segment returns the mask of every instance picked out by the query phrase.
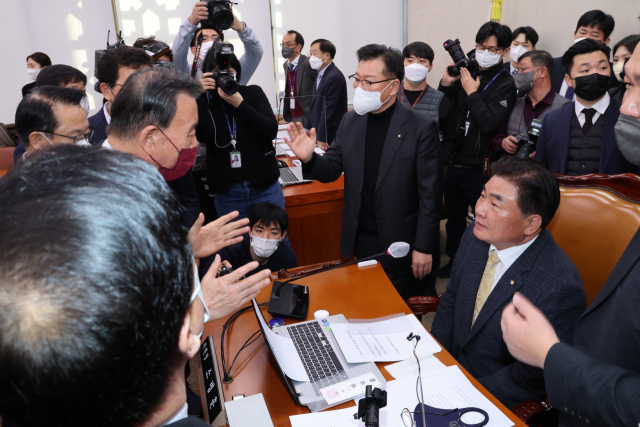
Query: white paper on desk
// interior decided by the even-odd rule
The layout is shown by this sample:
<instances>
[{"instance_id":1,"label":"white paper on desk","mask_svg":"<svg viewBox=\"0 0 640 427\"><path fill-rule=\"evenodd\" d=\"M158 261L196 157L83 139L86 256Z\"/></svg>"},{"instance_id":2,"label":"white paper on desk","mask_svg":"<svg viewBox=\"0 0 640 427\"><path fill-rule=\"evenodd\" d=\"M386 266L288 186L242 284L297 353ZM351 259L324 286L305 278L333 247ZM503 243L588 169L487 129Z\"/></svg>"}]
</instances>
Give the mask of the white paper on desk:
<instances>
[{"instance_id":1,"label":"white paper on desk","mask_svg":"<svg viewBox=\"0 0 640 427\"><path fill-rule=\"evenodd\" d=\"M353 407L336 410L330 410L321 412L290 416L291 427L364 427L364 423L362 421L354 419L354 414L358 412L357 406Z\"/></svg>"},{"instance_id":2,"label":"white paper on desk","mask_svg":"<svg viewBox=\"0 0 640 427\"><path fill-rule=\"evenodd\" d=\"M413 357L414 341L407 341L407 337L411 332L415 335L420 335L421 339L417 346L417 351L422 354L427 353L433 354L442 351L441 347L425 329L413 314L387 320L369 323L337 323L332 325L332 331L346 359L350 363L401 361Z\"/></svg>"},{"instance_id":3,"label":"white paper on desk","mask_svg":"<svg viewBox=\"0 0 640 427\"><path fill-rule=\"evenodd\" d=\"M290 147L287 143L283 142L279 144L284 150L288 150L291 151L291 149Z\"/></svg>"},{"instance_id":4,"label":"white paper on desk","mask_svg":"<svg viewBox=\"0 0 640 427\"><path fill-rule=\"evenodd\" d=\"M319 147L316 146L314 149L314 152L320 155L326 154L325 153L325 151Z\"/></svg>"},{"instance_id":5,"label":"white paper on desk","mask_svg":"<svg viewBox=\"0 0 640 427\"><path fill-rule=\"evenodd\" d=\"M289 150L285 150L285 151L287 155L287 156L292 157L296 157L296 155L292 152L294 151Z\"/></svg>"},{"instance_id":6,"label":"white paper on desk","mask_svg":"<svg viewBox=\"0 0 640 427\"><path fill-rule=\"evenodd\" d=\"M271 347L280 367L289 378L299 381L310 381L299 356L291 339L280 336L272 331L265 321L261 313L259 319L266 340ZM255 310L260 310L255 299L251 299Z\"/></svg>"},{"instance_id":7,"label":"white paper on desk","mask_svg":"<svg viewBox=\"0 0 640 427\"><path fill-rule=\"evenodd\" d=\"M403 361L390 365L385 366L385 369L397 380L403 385L406 386L413 384L414 386L418 375L418 365L414 357L411 357ZM425 354L417 353L420 364L420 370L423 381L438 374L444 370L446 366L430 353Z\"/></svg>"}]
</instances>

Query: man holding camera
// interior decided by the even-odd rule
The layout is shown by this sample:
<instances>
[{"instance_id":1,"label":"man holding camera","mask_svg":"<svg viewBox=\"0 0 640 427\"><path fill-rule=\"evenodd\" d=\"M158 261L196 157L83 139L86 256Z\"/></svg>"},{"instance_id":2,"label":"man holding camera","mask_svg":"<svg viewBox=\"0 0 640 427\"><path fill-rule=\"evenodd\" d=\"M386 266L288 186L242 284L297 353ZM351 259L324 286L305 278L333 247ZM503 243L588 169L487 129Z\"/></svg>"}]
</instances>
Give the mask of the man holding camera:
<instances>
[{"instance_id":1,"label":"man holding camera","mask_svg":"<svg viewBox=\"0 0 640 427\"><path fill-rule=\"evenodd\" d=\"M455 45L446 47L453 59L458 59L457 64L451 64L445 72L439 88L453 104L457 125L457 132L450 164L446 168L444 191L445 205L448 220L446 226L447 237L446 252L451 258L450 262L440 270L439 277L449 277L455 256L467 225L466 220L469 207L473 207L478 199L487 180L483 172L483 159L492 138L502 123L509 115L516 101L516 87L513 79L503 66L503 58L508 55L512 39L512 33L508 26L493 22L487 22L481 27L476 36L475 61L466 60L460 47ZM468 70L461 62L466 61L472 69ZM455 77L456 69L459 69L459 75Z\"/></svg>"},{"instance_id":2,"label":"man holding camera","mask_svg":"<svg viewBox=\"0 0 640 427\"><path fill-rule=\"evenodd\" d=\"M552 88L550 77L554 71L553 59L547 51L530 50L522 55L517 64L518 73L514 76L518 93L526 96L518 98L509 118L504 122L492 142L494 151L505 152L511 155L516 154L520 148L516 135L525 134L534 119L542 120L549 113L560 108L570 101L555 92Z\"/></svg>"},{"instance_id":3,"label":"man holding camera","mask_svg":"<svg viewBox=\"0 0 640 427\"><path fill-rule=\"evenodd\" d=\"M575 43L563 56L563 64L567 71L566 82L573 90L576 96L574 101L549 114L544 118L535 156L535 160L543 164L553 172L565 175L582 175L596 173L605 174L638 173L637 167L627 161L617 147L614 129L620 113L620 102L611 98L608 92L611 73L609 61L610 49L597 41L588 38Z\"/></svg>"},{"instance_id":4,"label":"man holding camera","mask_svg":"<svg viewBox=\"0 0 640 427\"><path fill-rule=\"evenodd\" d=\"M191 75L192 68L189 64L187 58L189 50L195 56L197 49L198 36L202 34L203 38L196 66L197 68L195 76L196 81L199 81L202 74L202 65L207 52L216 41L224 41L224 36L221 29L216 28L210 23L204 22L199 26L202 21L208 21L210 17L208 3L226 4L232 10L230 2L210 1L197 1L190 16L180 27L179 31L173 43L174 68ZM246 85L258 66L263 54L263 49L257 37L252 29L234 15L234 19L230 26L232 30L236 31L245 48L245 54L239 60L242 71L240 85Z\"/></svg>"}]
</instances>

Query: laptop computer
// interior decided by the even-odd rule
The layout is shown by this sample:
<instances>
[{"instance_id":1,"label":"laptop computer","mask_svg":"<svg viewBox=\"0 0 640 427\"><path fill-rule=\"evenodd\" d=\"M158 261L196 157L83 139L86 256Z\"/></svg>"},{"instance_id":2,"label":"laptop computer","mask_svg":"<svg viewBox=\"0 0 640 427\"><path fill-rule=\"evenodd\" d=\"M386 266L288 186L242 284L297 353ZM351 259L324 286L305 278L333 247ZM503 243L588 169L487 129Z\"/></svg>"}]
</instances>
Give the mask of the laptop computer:
<instances>
[{"instance_id":1,"label":"laptop computer","mask_svg":"<svg viewBox=\"0 0 640 427\"><path fill-rule=\"evenodd\" d=\"M280 173L279 182L282 187L299 184L309 183L313 180L303 179L302 168L300 167L286 167L284 168L279 168Z\"/></svg>"},{"instance_id":2,"label":"laptop computer","mask_svg":"<svg viewBox=\"0 0 640 427\"><path fill-rule=\"evenodd\" d=\"M281 372L292 397L297 404L308 407L311 412L317 412L354 399L353 397L331 404L327 403L320 391L322 388L364 375L369 373L373 374L382 385L386 385L386 380L374 362L352 364L346 361L331 330L331 324L340 323L347 323L347 319L342 315L334 315L324 319L301 322L293 325L277 326L273 327L272 331L280 336L292 339L297 352L311 381L307 382L289 379L279 365ZM264 338L263 322L267 324L261 311L255 300L251 300ZM275 352L266 338L264 339L272 353ZM274 353L274 358L278 361Z\"/></svg>"}]
</instances>

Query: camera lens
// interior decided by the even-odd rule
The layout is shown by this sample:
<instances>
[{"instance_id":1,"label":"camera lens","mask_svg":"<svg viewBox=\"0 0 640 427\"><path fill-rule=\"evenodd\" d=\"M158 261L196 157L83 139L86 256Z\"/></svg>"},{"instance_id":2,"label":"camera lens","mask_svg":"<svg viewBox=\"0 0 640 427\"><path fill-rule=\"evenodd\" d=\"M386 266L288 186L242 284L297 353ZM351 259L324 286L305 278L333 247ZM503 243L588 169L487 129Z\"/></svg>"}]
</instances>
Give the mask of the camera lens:
<instances>
[{"instance_id":1,"label":"camera lens","mask_svg":"<svg viewBox=\"0 0 640 427\"><path fill-rule=\"evenodd\" d=\"M215 25L218 29L222 30L226 30L230 28L234 20L234 17L227 5L221 5L215 7L213 13Z\"/></svg>"},{"instance_id":2,"label":"camera lens","mask_svg":"<svg viewBox=\"0 0 640 427\"><path fill-rule=\"evenodd\" d=\"M228 75L221 75L217 80L216 85L220 87L225 94L230 95L235 94L238 90L238 85L232 76Z\"/></svg>"}]
</instances>

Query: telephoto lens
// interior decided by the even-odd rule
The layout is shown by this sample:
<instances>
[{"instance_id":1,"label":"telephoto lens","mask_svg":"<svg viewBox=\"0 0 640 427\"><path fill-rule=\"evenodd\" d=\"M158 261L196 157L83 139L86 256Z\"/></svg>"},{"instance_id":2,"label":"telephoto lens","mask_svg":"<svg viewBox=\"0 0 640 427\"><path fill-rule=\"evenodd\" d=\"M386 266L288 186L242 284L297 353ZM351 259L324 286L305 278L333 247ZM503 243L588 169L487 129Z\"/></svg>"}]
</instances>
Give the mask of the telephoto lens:
<instances>
[{"instance_id":1,"label":"telephoto lens","mask_svg":"<svg viewBox=\"0 0 640 427\"><path fill-rule=\"evenodd\" d=\"M207 25L221 30L228 30L231 26L234 20L234 16L230 8L231 2L227 0L209 0L207 5L209 14L208 20L202 22Z\"/></svg>"}]
</instances>

